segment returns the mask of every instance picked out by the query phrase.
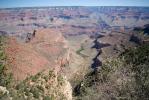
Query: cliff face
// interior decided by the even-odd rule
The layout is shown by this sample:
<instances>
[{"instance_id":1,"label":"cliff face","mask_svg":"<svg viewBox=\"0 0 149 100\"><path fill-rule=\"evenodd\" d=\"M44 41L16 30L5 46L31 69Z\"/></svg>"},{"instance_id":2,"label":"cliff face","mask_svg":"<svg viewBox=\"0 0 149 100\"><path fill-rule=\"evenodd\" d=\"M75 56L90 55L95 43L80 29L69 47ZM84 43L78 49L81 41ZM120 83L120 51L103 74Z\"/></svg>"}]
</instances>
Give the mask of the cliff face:
<instances>
[{"instance_id":1,"label":"cliff face","mask_svg":"<svg viewBox=\"0 0 149 100\"><path fill-rule=\"evenodd\" d=\"M66 41L63 37L59 31L48 29L40 29L42 30L37 30L35 37L29 42L27 43L22 43L18 42L15 38L10 38L7 44L6 52L8 56L10 65L11 65L11 68L10 68L13 73L16 80L21 80L25 79L28 75L34 75L38 73L39 72L49 69L55 70L55 72L59 72L60 71L62 66L63 66L69 62L69 54L70 52L68 48L67 47Z\"/></svg>"},{"instance_id":2,"label":"cliff face","mask_svg":"<svg viewBox=\"0 0 149 100\"><path fill-rule=\"evenodd\" d=\"M7 81L9 80L10 84L9 85L3 80L1 81L4 81L2 85L0 83L0 98L3 100L17 99L20 100L37 100L35 99L42 100L48 99L57 100L72 100L72 88L66 76L61 72L62 68L63 67L69 64L70 57L70 50L67 45L67 42L60 32L56 30L46 29L39 29L38 31L37 29L35 34L30 34L31 38L25 37L30 40L26 42L19 41L16 37L8 37L7 42L5 46L5 50L7 57L8 61L6 64L8 64L8 71L11 72L15 79L10 78L6 80ZM7 65L4 67L5 69Z\"/></svg>"}]
</instances>

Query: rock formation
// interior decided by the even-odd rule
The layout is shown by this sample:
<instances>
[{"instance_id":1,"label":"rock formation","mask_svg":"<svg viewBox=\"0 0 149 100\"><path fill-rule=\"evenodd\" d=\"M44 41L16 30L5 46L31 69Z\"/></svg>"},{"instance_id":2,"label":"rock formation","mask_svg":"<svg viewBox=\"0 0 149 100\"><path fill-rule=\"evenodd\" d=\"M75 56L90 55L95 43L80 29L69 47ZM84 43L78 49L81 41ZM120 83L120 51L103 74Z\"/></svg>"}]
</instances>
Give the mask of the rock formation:
<instances>
[{"instance_id":1,"label":"rock formation","mask_svg":"<svg viewBox=\"0 0 149 100\"><path fill-rule=\"evenodd\" d=\"M32 38L29 43L20 43L14 38L10 38L8 43L7 46L6 51L8 55L9 61L12 66L10 69L11 69L14 75L17 80L21 80L25 79L28 75L34 75L41 71L48 69L55 69L57 72L60 71L60 68L69 62L69 53L70 53L69 49L64 47L66 42L66 40L65 40L60 32L56 30L46 29L40 29L42 30L37 30L36 37Z\"/></svg>"}]
</instances>

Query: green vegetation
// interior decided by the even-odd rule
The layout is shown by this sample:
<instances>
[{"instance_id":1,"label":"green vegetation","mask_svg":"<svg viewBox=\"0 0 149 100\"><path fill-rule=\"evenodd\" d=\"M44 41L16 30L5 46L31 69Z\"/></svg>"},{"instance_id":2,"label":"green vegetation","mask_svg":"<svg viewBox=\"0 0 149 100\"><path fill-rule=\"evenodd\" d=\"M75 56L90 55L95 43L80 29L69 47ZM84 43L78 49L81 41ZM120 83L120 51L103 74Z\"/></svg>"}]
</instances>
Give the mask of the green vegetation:
<instances>
[{"instance_id":1,"label":"green vegetation","mask_svg":"<svg viewBox=\"0 0 149 100\"><path fill-rule=\"evenodd\" d=\"M148 100L149 98L149 94L148 96L149 90L149 45L144 45L128 50L120 55L120 57L116 59L107 59L107 60L103 65L100 70L94 71L89 73L85 76L83 81L74 89L74 94L78 100L91 100L89 99L96 100L112 100L110 99L117 100Z\"/></svg>"},{"instance_id":2,"label":"green vegetation","mask_svg":"<svg viewBox=\"0 0 149 100\"><path fill-rule=\"evenodd\" d=\"M57 79L58 82L61 87L65 82L64 83L64 79L60 74Z\"/></svg>"},{"instance_id":3,"label":"green vegetation","mask_svg":"<svg viewBox=\"0 0 149 100\"><path fill-rule=\"evenodd\" d=\"M6 57L7 59L4 49L5 49L5 45L4 44L6 43L6 39L8 39L4 36L0 36L0 86L2 86L9 87L11 83L12 79L12 74L7 72L7 66Z\"/></svg>"},{"instance_id":4,"label":"green vegetation","mask_svg":"<svg viewBox=\"0 0 149 100\"><path fill-rule=\"evenodd\" d=\"M60 90L62 86L63 86L65 81L64 80L62 76L60 75L58 75L57 78L54 72L50 70L48 74L41 72L33 76L31 76L27 78L21 82L17 84L12 86L12 87L7 88L9 92L10 93L1 96L0 99L5 100L12 98L12 100L37 100L41 99L46 100L58 100L56 99L62 100L66 100L63 98L67 98L62 94L62 91Z\"/></svg>"},{"instance_id":5,"label":"green vegetation","mask_svg":"<svg viewBox=\"0 0 149 100\"><path fill-rule=\"evenodd\" d=\"M83 58L88 57L88 56L82 53L81 53L84 49L83 45L82 44L80 49L76 51L77 54L83 57Z\"/></svg>"},{"instance_id":6,"label":"green vegetation","mask_svg":"<svg viewBox=\"0 0 149 100\"><path fill-rule=\"evenodd\" d=\"M42 99L45 100L54 100L52 99L48 96L46 96Z\"/></svg>"},{"instance_id":7,"label":"green vegetation","mask_svg":"<svg viewBox=\"0 0 149 100\"><path fill-rule=\"evenodd\" d=\"M81 55L81 51L85 50L84 49L84 48L81 44L81 48L75 52L80 55Z\"/></svg>"},{"instance_id":8,"label":"green vegetation","mask_svg":"<svg viewBox=\"0 0 149 100\"><path fill-rule=\"evenodd\" d=\"M128 52L124 53L124 57L127 64L132 65L130 68L131 70L134 74L136 85L135 90L136 88L136 96L137 94L138 98L149 99L149 94L148 96L149 90L149 45L145 45L138 47L139 48L129 50Z\"/></svg>"}]
</instances>

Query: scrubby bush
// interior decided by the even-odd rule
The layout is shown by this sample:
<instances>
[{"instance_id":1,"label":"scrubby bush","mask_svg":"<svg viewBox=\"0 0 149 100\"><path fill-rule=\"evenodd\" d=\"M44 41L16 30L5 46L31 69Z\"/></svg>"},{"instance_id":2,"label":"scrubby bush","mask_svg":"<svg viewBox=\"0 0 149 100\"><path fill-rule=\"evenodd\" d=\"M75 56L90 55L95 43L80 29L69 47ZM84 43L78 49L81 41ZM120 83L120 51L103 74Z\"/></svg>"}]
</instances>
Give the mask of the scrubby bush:
<instances>
[{"instance_id":1,"label":"scrubby bush","mask_svg":"<svg viewBox=\"0 0 149 100\"><path fill-rule=\"evenodd\" d=\"M10 87L10 86L12 82L12 74L7 72L7 68L6 57L7 59L5 52L4 48L5 49L6 38L7 39L5 36L0 36L0 84L1 86Z\"/></svg>"},{"instance_id":2,"label":"scrubby bush","mask_svg":"<svg viewBox=\"0 0 149 100\"><path fill-rule=\"evenodd\" d=\"M129 50L130 51L126 52L123 54L127 64L132 65L131 68L131 70L134 74L136 85L135 89L136 91L136 96L137 94L138 98L143 99L141 98L145 99L149 99L149 94L148 96L149 90L149 45L144 45L140 46L138 48Z\"/></svg>"},{"instance_id":3,"label":"scrubby bush","mask_svg":"<svg viewBox=\"0 0 149 100\"><path fill-rule=\"evenodd\" d=\"M36 87L32 87L30 91L33 95L35 98L39 98L40 93L38 89Z\"/></svg>"},{"instance_id":4,"label":"scrubby bush","mask_svg":"<svg viewBox=\"0 0 149 100\"><path fill-rule=\"evenodd\" d=\"M62 86L64 84L64 80L62 76L60 74L57 78L57 80L60 86Z\"/></svg>"},{"instance_id":5,"label":"scrubby bush","mask_svg":"<svg viewBox=\"0 0 149 100\"><path fill-rule=\"evenodd\" d=\"M149 98L149 94L148 96L149 90L149 46L147 45L144 45L128 50L120 55L120 57L116 59L109 59L102 65L100 70L93 71L88 74L85 76L83 81L74 89L75 95L78 100L91 100L89 99L96 100L112 100L110 99L119 100L148 100Z\"/></svg>"},{"instance_id":6,"label":"scrubby bush","mask_svg":"<svg viewBox=\"0 0 149 100\"><path fill-rule=\"evenodd\" d=\"M46 96L42 99L45 100L53 100L49 97L51 96Z\"/></svg>"}]
</instances>

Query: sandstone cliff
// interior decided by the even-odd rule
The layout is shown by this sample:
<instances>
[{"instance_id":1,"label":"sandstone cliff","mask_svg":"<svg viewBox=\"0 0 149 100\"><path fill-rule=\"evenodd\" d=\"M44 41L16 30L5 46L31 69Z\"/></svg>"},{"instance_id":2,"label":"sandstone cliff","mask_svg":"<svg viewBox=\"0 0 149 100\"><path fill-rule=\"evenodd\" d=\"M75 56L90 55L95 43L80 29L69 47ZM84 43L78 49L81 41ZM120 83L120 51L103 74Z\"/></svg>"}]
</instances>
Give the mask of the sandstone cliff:
<instances>
[{"instance_id":1,"label":"sandstone cliff","mask_svg":"<svg viewBox=\"0 0 149 100\"><path fill-rule=\"evenodd\" d=\"M16 80L21 80L25 79L28 75L34 75L41 71L47 70L48 69L52 69L56 71L57 72L61 70L60 66L61 67L65 65L65 64L69 62L69 54L70 52L67 46L66 41L59 31L48 29L40 29L42 30L37 30L35 37L29 42L27 43L22 43L18 42L15 38L10 37L10 38L7 44L6 51L6 52L8 56L11 68L10 68L13 73Z\"/></svg>"}]
</instances>

